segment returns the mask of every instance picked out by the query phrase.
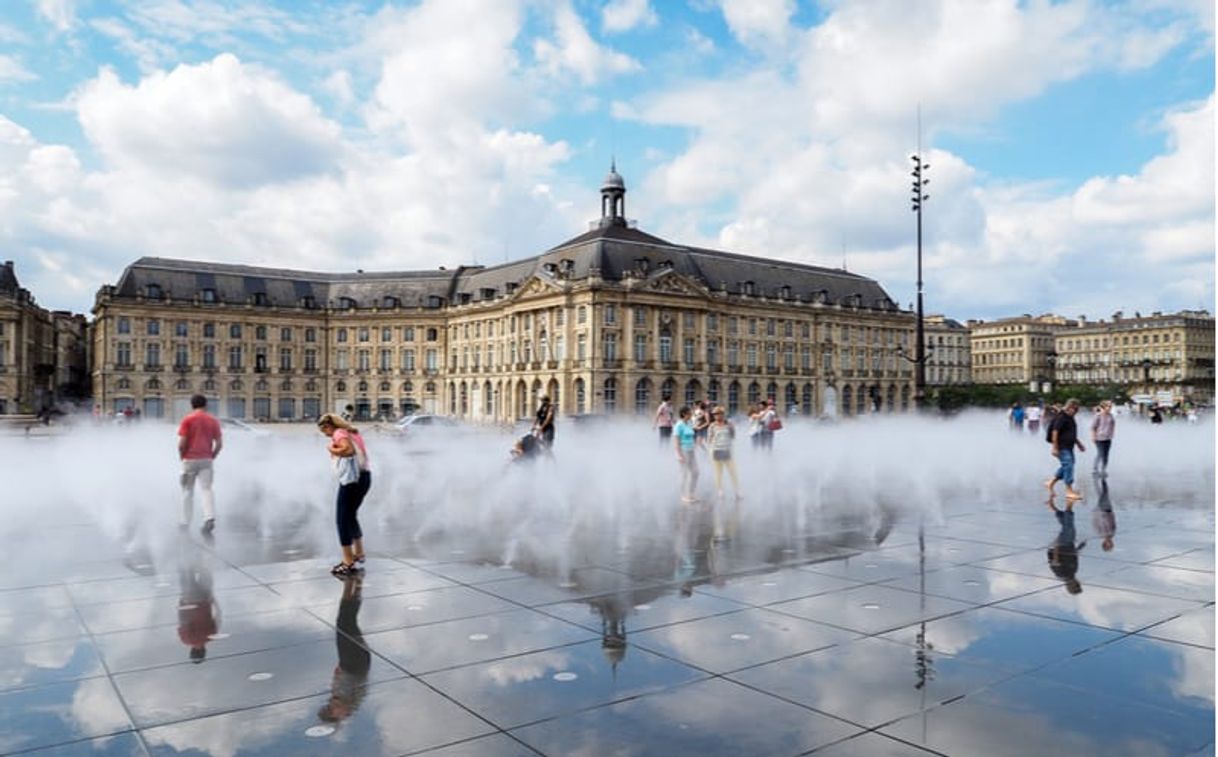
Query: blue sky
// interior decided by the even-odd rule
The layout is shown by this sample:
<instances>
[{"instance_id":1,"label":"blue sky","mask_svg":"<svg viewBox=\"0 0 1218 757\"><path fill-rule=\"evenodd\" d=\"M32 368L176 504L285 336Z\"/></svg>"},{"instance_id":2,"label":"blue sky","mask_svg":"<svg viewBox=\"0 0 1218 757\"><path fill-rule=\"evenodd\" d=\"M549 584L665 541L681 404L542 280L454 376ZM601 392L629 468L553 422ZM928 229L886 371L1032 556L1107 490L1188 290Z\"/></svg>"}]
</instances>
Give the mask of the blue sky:
<instances>
[{"instance_id":1,"label":"blue sky","mask_svg":"<svg viewBox=\"0 0 1218 757\"><path fill-rule=\"evenodd\" d=\"M1213 6L1200 0L1069 1L925 0L914 18L900 0L609 0L428 0L396 3L181 0L29 0L0 7L0 165L0 236L23 281L45 305L86 310L95 290L141 254L335 269L424 267L531 255L581 231L597 211L596 189L613 154L629 185L628 213L651 232L679 241L852 269L876 278L902 303L912 299L913 223L904 194L919 104L932 180L926 238L928 306L962 319L1025 312L1087 313L1213 307Z\"/></svg>"}]
</instances>

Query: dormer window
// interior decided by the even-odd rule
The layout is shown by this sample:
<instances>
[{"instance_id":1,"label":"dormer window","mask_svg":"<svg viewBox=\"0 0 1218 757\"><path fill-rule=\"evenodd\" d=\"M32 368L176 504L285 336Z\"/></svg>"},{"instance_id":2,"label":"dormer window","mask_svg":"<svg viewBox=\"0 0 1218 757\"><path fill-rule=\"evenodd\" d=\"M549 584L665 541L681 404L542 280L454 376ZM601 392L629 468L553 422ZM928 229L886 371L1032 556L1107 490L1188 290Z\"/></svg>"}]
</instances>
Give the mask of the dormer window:
<instances>
[{"instance_id":1,"label":"dormer window","mask_svg":"<svg viewBox=\"0 0 1218 757\"><path fill-rule=\"evenodd\" d=\"M494 299L496 292L495 288L481 288L481 298L484 300L490 300Z\"/></svg>"},{"instance_id":2,"label":"dormer window","mask_svg":"<svg viewBox=\"0 0 1218 757\"><path fill-rule=\"evenodd\" d=\"M517 284L514 282L507 282L505 285L505 291L509 294L513 293L517 289Z\"/></svg>"},{"instance_id":3,"label":"dormer window","mask_svg":"<svg viewBox=\"0 0 1218 757\"><path fill-rule=\"evenodd\" d=\"M396 297L390 296L384 296L382 306L387 309L396 309L399 305L399 301Z\"/></svg>"},{"instance_id":4,"label":"dormer window","mask_svg":"<svg viewBox=\"0 0 1218 757\"><path fill-rule=\"evenodd\" d=\"M743 293L748 296L753 296L755 293L755 286L754 282L750 281L746 281L743 285Z\"/></svg>"},{"instance_id":5,"label":"dormer window","mask_svg":"<svg viewBox=\"0 0 1218 757\"><path fill-rule=\"evenodd\" d=\"M339 300L339 308L343 310L351 310L355 309L357 305L355 299L348 297L341 297Z\"/></svg>"},{"instance_id":6,"label":"dormer window","mask_svg":"<svg viewBox=\"0 0 1218 757\"><path fill-rule=\"evenodd\" d=\"M202 302L207 303L214 303L218 302L215 290L210 288L206 288L202 290L201 295Z\"/></svg>"},{"instance_id":7,"label":"dormer window","mask_svg":"<svg viewBox=\"0 0 1218 757\"><path fill-rule=\"evenodd\" d=\"M781 298L788 301L791 297L791 288L788 284L781 287Z\"/></svg>"},{"instance_id":8,"label":"dormer window","mask_svg":"<svg viewBox=\"0 0 1218 757\"><path fill-rule=\"evenodd\" d=\"M472 294L467 292L460 293L460 299L462 304L468 304L471 300Z\"/></svg>"},{"instance_id":9,"label":"dormer window","mask_svg":"<svg viewBox=\"0 0 1218 757\"><path fill-rule=\"evenodd\" d=\"M148 299L159 300L163 298L162 288L157 284L147 284L145 294Z\"/></svg>"},{"instance_id":10,"label":"dormer window","mask_svg":"<svg viewBox=\"0 0 1218 757\"><path fill-rule=\"evenodd\" d=\"M301 305L306 309L316 309L317 306L315 297L309 295L301 298Z\"/></svg>"},{"instance_id":11,"label":"dormer window","mask_svg":"<svg viewBox=\"0 0 1218 757\"><path fill-rule=\"evenodd\" d=\"M565 275L568 275L572 273L574 269L574 261L571 259L562 259L559 263L559 271Z\"/></svg>"},{"instance_id":12,"label":"dormer window","mask_svg":"<svg viewBox=\"0 0 1218 757\"><path fill-rule=\"evenodd\" d=\"M270 306L269 296L264 292L257 292L253 294L253 304L257 306Z\"/></svg>"},{"instance_id":13,"label":"dormer window","mask_svg":"<svg viewBox=\"0 0 1218 757\"><path fill-rule=\"evenodd\" d=\"M443 302L441 297L434 295L429 295L427 299L427 307L435 309L442 307Z\"/></svg>"},{"instance_id":14,"label":"dormer window","mask_svg":"<svg viewBox=\"0 0 1218 757\"><path fill-rule=\"evenodd\" d=\"M553 275L557 272L557 267L555 263L551 262L546 262L548 263L543 264L543 270L548 274Z\"/></svg>"}]
</instances>

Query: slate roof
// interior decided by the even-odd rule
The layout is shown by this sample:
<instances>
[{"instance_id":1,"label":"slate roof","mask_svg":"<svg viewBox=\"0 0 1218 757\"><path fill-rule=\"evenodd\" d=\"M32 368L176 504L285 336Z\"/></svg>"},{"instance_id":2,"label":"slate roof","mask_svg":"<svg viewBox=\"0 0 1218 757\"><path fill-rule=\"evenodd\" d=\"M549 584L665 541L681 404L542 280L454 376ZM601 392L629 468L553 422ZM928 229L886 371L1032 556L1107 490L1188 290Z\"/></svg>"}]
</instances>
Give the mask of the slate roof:
<instances>
[{"instance_id":1,"label":"slate roof","mask_svg":"<svg viewBox=\"0 0 1218 757\"><path fill-rule=\"evenodd\" d=\"M456 304L500 298L538 273L581 281L594 273L610 283L644 272L651 274L668 268L706 286L710 291L735 295L748 294L799 301L857 305L862 307L896 310L897 306L875 280L841 270L675 244L623 223L603 223L536 256L491 267L472 266L450 270L350 273L328 273L149 257L140 258L125 270L113 292L118 297L133 297L146 291L149 284L159 285L165 297L188 298L212 288L221 302L247 303L257 294L265 294L268 305L299 306L305 297L312 297L319 307L340 305L340 298L352 298L361 309L382 304L385 297L395 297L403 307L426 307L439 302Z\"/></svg>"},{"instance_id":2,"label":"slate roof","mask_svg":"<svg viewBox=\"0 0 1218 757\"><path fill-rule=\"evenodd\" d=\"M15 273L14 265L12 261L6 261L0 268L0 292L11 295L15 295L21 288Z\"/></svg>"}]
</instances>

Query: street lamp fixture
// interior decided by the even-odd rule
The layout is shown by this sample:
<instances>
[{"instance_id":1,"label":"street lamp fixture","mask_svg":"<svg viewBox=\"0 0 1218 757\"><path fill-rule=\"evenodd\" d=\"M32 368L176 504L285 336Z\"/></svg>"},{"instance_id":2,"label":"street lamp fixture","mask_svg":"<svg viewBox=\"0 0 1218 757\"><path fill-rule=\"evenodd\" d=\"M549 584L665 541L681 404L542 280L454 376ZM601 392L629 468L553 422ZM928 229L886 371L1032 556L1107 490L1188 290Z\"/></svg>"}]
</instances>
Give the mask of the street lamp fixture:
<instances>
[{"instance_id":1,"label":"street lamp fixture","mask_svg":"<svg viewBox=\"0 0 1218 757\"><path fill-rule=\"evenodd\" d=\"M915 356L913 360L915 367L915 405L919 410L924 407L926 378L925 365L926 357L925 348L922 261L922 216L923 206L930 196L923 192L930 179L924 175L930 167L929 163L924 163L920 154L920 132L919 135L919 152L910 156L913 165L912 178L912 211L916 214L917 224L917 282Z\"/></svg>"},{"instance_id":2,"label":"street lamp fixture","mask_svg":"<svg viewBox=\"0 0 1218 757\"><path fill-rule=\"evenodd\" d=\"M1146 387L1148 394L1151 390L1150 383L1150 370L1153 364L1153 363L1148 357L1140 362L1144 372L1144 383Z\"/></svg>"}]
</instances>

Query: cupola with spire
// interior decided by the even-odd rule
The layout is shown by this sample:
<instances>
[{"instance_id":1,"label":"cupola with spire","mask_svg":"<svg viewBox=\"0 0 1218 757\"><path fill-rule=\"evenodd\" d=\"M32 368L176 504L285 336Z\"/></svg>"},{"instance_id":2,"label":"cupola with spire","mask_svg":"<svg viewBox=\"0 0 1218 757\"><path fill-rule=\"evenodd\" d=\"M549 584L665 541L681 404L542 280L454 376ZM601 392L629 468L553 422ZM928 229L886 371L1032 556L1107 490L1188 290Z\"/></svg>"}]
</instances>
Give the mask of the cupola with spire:
<instances>
[{"instance_id":1,"label":"cupola with spire","mask_svg":"<svg viewBox=\"0 0 1218 757\"><path fill-rule=\"evenodd\" d=\"M600 222L601 227L616 225L623 226L627 225L625 214L625 195L626 189L624 181L621 175L617 173L615 159L611 163L610 171L606 176L601 187L602 203L602 216Z\"/></svg>"}]
</instances>

